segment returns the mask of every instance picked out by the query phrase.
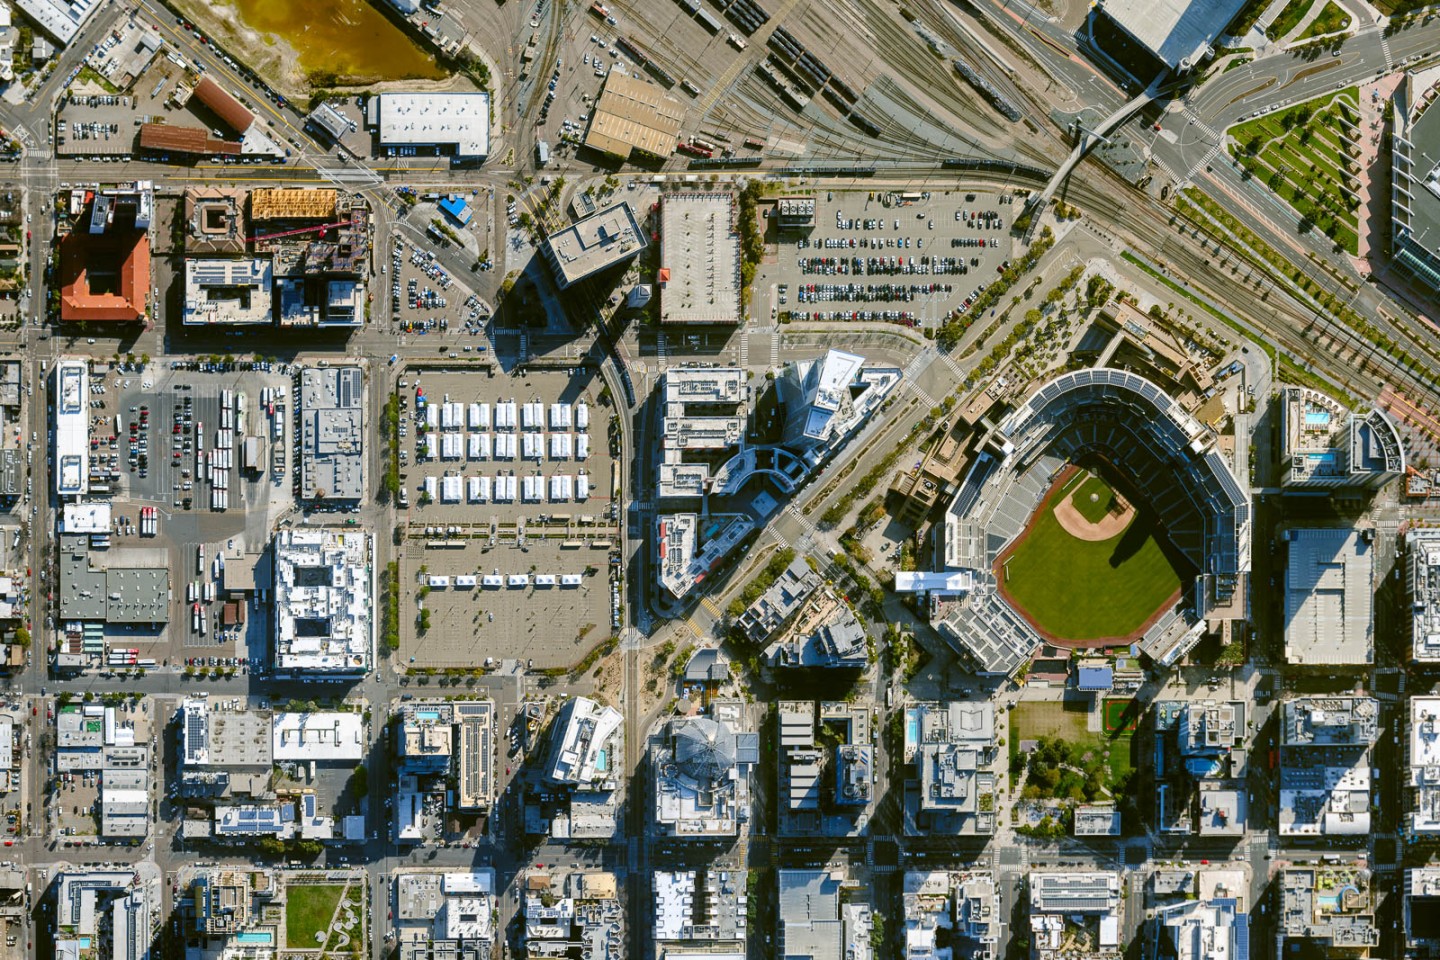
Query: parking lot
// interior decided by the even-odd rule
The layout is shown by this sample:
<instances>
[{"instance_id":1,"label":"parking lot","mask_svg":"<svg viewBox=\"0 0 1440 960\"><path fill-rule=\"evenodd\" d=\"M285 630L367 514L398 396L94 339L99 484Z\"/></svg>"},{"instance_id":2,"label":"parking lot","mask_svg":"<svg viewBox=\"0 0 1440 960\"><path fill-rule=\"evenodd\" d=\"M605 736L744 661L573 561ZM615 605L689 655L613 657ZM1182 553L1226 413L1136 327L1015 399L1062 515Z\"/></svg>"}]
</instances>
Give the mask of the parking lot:
<instances>
[{"instance_id":1,"label":"parking lot","mask_svg":"<svg viewBox=\"0 0 1440 960\"><path fill-rule=\"evenodd\" d=\"M1011 254L1010 219L1020 212L1009 196L954 192L901 194L857 191L816 193L815 226L779 237L771 227L766 239L778 245L778 257L759 266L754 284L754 315L786 322L791 320L888 322L913 327L936 327L953 311L965 311L969 302L1001 269Z\"/></svg>"},{"instance_id":2,"label":"parking lot","mask_svg":"<svg viewBox=\"0 0 1440 960\"><path fill-rule=\"evenodd\" d=\"M395 235L392 239L390 257L385 270L390 285L392 317L399 334L437 338L422 343L435 343L437 349L447 344L458 353L484 354L490 345L484 335L490 314L490 307L452 273L456 258L438 253L428 244L422 245Z\"/></svg>"},{"instance_id":3,"label":"parking lot","mask_svg":"<svg viewBox=\"0 0 1440 960\"><path fill-rule=\"evenodd\" d=\"M261 402L265 389L274 392L277 417L289 417L291 377L277 370L202 369L204 365L181 363L176 369L153 362L142 369L118 364L92 380L91 477L113 491L112 550L144 565L166 564L171 572L172 597L169 626L160 632L110 624L106 632L112 646L135 647L142 658L198 668L249 670L265 655L265 616L254 603L245 607L242 624L222 626L224 571L215 564L218 554L234 559L263 550L278 519L294 505L288 484L272 475L268 451L258 473L242 469L243 437L254 433L269 440L273 420ZM227 391L240 406L229 470L212 467L206 483L202 451L213 456L221 423L221 399ZM211 490L220 474L225 474L230 500L227 510L212 510ZM194 628L193 606L198 603L206 616L204 634ZM154 510L154 532L148 536L141 521L146 510ZM202 544L206 550L203 566L198 553Z\"/></svg>"},{"instance_id":4,"label":"parking lot","mask_svg":"<svg viewBox=\"0 0 1440 960\"><path fill-rule=\"evenodd\" d=\"M472 369L408 366L400 373L402 506L410 506L408 520L411 525L511 524L548 514L610 516L616 464L609 451L610 408L598 400L604 385L598 371L588 366L506 375L487 362ZM443 410L453 403L448 420Z\"/></svg>"},{"instance_id":5,"label":"parking lot","mask_svg":"<svg viewBox=\"0 0 1440 960\"><path fill-rule=\"evenodd\" d=\"M610 549L615 543L613 486L615 465L609 442L610 408L598 398L604 383L589 366L504 376L488 363L471 370L408 365L399 375L401 407L402 509L406 510L407 534L401 557L402 655L414 667L476 666L484 657L534 659L538 666L567 666L609 633L611 594L608 583ZM422 631L416 621L422 605L429 610L430 626ZM463 586L454 577L475 578Z\"/></svg>"}]
</instances>

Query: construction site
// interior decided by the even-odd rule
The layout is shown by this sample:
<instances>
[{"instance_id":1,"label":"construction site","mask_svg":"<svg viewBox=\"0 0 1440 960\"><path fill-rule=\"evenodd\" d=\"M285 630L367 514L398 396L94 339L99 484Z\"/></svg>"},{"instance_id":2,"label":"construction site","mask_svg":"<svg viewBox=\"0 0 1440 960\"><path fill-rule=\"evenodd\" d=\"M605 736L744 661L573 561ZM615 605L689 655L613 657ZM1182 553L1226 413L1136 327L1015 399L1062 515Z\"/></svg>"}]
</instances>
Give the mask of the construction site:
<instances>
[{"instance_id":1,"label":"construction site","mask_svg":"<svg viewBox=\"0 0 1440 960\"><path fill-rule=\"evenodd\" d=\"M272 324L284 327L345 328L361 326L365 321L368 292L364 279L370 251L371 210L364 201L331 189L259 188L245 196L238 191L194 190L186 193L186 252L184 324L190 326Z\"/></svg>"}]
</instances>

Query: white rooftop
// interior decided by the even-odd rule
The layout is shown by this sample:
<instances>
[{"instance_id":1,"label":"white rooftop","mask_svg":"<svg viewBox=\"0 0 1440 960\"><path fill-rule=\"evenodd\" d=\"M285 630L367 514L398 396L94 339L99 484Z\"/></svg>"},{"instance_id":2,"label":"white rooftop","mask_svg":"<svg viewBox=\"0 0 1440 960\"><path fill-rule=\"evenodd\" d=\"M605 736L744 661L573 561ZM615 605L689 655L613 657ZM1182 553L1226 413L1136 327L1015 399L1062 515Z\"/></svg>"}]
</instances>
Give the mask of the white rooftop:
<instances>
[{"instance_id":1,"label":"white rooftop","mask_svg":"<svg viewBox=\"0 0 1440 960\"><path fill-rule=\"evenodd\" d=\"M489 95L484 93L385 93L378 95L379 141L382 146L454 146L459 157L486 157L489 151Z\"/></svg>"}]
</instances>

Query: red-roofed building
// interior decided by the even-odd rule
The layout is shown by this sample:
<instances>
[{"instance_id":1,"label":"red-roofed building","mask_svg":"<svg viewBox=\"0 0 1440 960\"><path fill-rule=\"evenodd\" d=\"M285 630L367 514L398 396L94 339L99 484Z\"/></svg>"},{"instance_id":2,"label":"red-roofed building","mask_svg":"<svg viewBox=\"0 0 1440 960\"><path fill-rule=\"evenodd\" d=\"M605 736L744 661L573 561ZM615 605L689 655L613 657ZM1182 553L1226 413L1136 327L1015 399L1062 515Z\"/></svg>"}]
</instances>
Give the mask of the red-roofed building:
<instances>
[{"instance_id":1,"label":"red-roofed building","mask_svg":"<svg viewBox=\"0 0 1440 960\"><path fill-rule=\"evenodd\" d=\"M217 115L219 119L238 133L242 134L246 132L254 121L253 113L208 76L201 79L194 90L193 96Z\"/></svg>"},{"instance_id":2,"label":"red-roofed building","mask_svg":"<svg viewBox=\"0 0 1440 960\"><path fill-rule=\"evenodd\" d=\"M147 233L136 230L115 230L95 235L77 229L65 237L60 246L59 280L60 284L60 319L65 322L132 322L144 320L151 279L150 247Z\"/></svg>"}]
</instances>

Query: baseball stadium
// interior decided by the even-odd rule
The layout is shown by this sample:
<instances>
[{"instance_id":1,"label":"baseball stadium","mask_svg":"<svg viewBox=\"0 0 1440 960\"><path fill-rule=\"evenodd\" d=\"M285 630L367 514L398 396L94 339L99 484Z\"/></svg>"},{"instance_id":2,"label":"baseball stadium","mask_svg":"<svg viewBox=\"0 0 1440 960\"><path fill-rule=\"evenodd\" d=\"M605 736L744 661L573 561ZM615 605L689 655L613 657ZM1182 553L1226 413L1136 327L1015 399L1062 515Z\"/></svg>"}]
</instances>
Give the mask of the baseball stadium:
<instances>
[{"instance_id":1,"label":"baseball stadium","mask_svg":"<svg viewBox=\"0 0 1440 960\"><path fill-rule=\"evenodd\" d=\"M1202 637L1206 617L1243 616L1243 581L1249 567L1249 504L1245 493L1215 446L1215 434L1151 381L1128 371L1102 368L1070 372L1050 381L1009 414L986 436L948 511L945 526L945 566L971 572L973 587L938 625L942 633L985 674L1011 674L1044 642L1076 648L1133 643L1158 663L1174 663Z\"/></svg>"}]
</instances>

